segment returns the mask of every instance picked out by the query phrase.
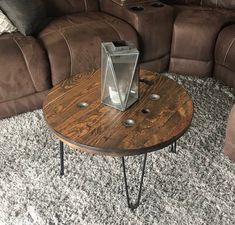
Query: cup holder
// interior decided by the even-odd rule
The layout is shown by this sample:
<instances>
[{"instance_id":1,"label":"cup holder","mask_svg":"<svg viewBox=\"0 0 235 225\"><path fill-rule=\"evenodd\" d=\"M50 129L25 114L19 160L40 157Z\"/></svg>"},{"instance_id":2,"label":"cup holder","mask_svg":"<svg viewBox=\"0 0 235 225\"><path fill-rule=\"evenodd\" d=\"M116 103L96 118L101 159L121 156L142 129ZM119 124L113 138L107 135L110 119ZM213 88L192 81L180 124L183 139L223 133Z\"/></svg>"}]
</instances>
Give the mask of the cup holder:
<instances>
[{"instance_id":1,"label":"cup holder","mask_svg":"<svg viewBox=\"0 0 235 225\"><path fill-rule=\"evenodd\" d=\"M143 11L144 9L144 7L140 6L135 6L128 8L133 11Z\"/></svg>"},{"instance_id":2,"label":"cup holder","mask_svg":"<svg viewBox=\"0 0 235 225\"><path fill-rule=\"evenodd\" d=\"M161 3L156 3L152 4L152 7L159 8L159 7L163 7L164 5Z\"/></svg>"}]
</instances>

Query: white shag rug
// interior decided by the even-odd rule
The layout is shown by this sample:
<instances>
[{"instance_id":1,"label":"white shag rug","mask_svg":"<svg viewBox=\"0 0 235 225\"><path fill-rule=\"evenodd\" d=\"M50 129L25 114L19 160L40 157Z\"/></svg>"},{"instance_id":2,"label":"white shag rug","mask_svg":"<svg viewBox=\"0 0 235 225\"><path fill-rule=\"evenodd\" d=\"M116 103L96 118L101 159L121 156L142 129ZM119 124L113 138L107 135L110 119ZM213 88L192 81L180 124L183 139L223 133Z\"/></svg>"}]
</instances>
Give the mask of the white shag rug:
<instances>
[{"instance_id":1,"label":"white shag rug","mask_svg":"<svg viewBox=\"0 0 235 225\"><path fill-rule=\"evenodd\" d=\"M109 225L113 224L124 225L144 225L148 224L159 225L231 225L235 224L235 165L223 153L223 146L227 117L235 98L231 89L224 87L211 78L203 80L189 77L168 75L185 86L194 98L195 113L192 125L188 132L178 141L178 154L169 153L169 148L149 154L147 164L141 203L137 210L131 211L127 206L120 158L94 156L65 148L65 177L59 178L59 143L50 133L44 121L41 110L0 121L0 225ZM128 158L128 175L131 179L131 185L138 184L139 167L141 156Z\"/></svg>"}]
</instances>

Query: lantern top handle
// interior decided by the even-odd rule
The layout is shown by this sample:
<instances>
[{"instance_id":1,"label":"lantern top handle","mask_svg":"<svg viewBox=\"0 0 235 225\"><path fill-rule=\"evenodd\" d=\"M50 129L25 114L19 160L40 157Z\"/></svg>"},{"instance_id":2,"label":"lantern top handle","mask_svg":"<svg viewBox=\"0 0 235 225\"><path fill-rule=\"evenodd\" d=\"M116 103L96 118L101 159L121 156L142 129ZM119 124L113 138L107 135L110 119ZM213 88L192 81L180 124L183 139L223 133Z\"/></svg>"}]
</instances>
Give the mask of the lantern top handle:
<instances>
[{"instance_id":1,"label":"lantern top handle","mask_svg":"<svg viewBox=\"0 0 235 225\"><path fill-rule=\"evenodd\" d=\"M127 54L139 54L138 50L137 49L134 44L128 41L124 41L120 40L118 41L108 42L102 43L103 46L106 52L106 54L111 55L116 55L121 53L122 55Z\"/></svg>"}]
</instances>

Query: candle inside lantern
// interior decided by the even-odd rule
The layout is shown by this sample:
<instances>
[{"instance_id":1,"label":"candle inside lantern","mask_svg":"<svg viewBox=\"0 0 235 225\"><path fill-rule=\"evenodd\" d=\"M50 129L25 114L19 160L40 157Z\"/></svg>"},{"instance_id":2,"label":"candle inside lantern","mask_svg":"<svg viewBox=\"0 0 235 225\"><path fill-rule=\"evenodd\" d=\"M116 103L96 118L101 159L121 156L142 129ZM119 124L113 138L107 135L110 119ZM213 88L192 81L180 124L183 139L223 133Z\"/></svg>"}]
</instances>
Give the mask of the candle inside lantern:
<instances>
[{"instance_id":1,"label":"candle inside lantern","mask_svg":"<svg viewBox=\"0 0 235 225\"><path fill-rule=\"evenodd\" d=\"M138 74L136 69L138 61L139 53L132 43L124 41L120 43L110 42L102 43L102 54L101 77L101 101L106 105L110 106L119 110L124 111L128 108L138 100Z\"/></svg>"},{"instance_id":2,"label":"candle inside lantern","mask_svg":"<svg viewBox=\"0 0 235 225\"><path fill-rule=\"evenodd\" d=\"M111 100L113 104L121 104L121 100L119 96L118 91L112 89L114 88L110 87L109 88L109 93ZM124 100L125 94L121 92L120 93L122 100Z\"/></svg>"}]
</instances>

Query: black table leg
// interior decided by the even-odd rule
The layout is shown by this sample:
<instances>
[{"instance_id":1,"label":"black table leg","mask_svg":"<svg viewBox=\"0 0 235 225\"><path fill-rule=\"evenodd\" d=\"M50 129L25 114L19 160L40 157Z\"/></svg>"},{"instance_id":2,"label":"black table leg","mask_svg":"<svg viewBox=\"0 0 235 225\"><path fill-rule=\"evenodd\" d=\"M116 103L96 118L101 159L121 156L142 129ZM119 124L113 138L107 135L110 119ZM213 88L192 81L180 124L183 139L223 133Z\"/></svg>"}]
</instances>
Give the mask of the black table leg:
<instances>
[{"instance_id":1,"label":"black table leg","mask_svg":"<svg viewBox=\"0 0 235 225\"><path fill-rule=\"evenodd\" d=\"M61 140L60 142L60 175L63 176L64 174L64 144Z\"/></svg>"},{"instance_id":2,"label":"black table leg","mask_svg":"<svg viewBox=\"0 0 235 225\"><path fill-rule=\"evenodd\" d=\"M176 145L177 142L176 141L172 143L171 148L171 152L173 153L177 153L177 143Z\"/></svg>"},{"instance_id":3,"label":"black table leg","mask_svg":"<svg viewBox=\"0 0 235 225\"><path fill-rule=\"evenodd\" d=\"M124 178L126 192L127 200L128 207L132 210L136 209L139 206L140 202L142 189L143 181L145 171L147 156L147 152L144 156L144 160L142 170L140 185L137 201L135 203L131 203L130 200L129 192L128 187L126 174L126 170L125 161L124 157L122 157L122 162Z\"/></svg>"}]
</instances>

